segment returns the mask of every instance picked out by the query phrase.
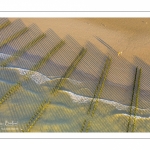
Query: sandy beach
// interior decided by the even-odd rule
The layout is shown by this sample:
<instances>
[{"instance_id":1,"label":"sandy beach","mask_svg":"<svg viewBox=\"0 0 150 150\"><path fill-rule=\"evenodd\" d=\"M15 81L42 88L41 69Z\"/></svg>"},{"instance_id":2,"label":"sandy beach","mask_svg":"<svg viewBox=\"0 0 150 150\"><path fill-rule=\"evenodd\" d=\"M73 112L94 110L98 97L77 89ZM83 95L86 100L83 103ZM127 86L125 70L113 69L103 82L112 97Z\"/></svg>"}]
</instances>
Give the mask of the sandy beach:
<instances>
[{"instance_id":1,"label":"sandy beach","mask_svg":"<svg viewBox=\"0 0 150 150\"><path fill-rule=\"evenodd\" d=\"M38 106L44 100L42 98L51 99L51 103L46 110L45 115L44 114L31 131L35 132L39 131L44 132L56 132L71 131L78 132L81 127L83 122L86 117L88 107L93 97L93 94L97 87L107 56L112 57L112 62L105 84L103 91L99 100L98 107L94 118L92 119L92 127L89 131L97 132L101 131L112 132L126 132L132 93L134 79L136 66L142 69L142 73L139 100L139 108L137 112L137 118L142 118L137 125L136 131L148 131L148 127L147 123L143 129L141 121L149 122L149 112L150 104L149 100L150 82L149 78L150 68L149 52L150 42L149 38L150 34L150 19L146 18L20 18L26 26L30 26L30 30L22 36L11 42L6 46L1 49L1 54L5 53L11 55L20 49L30 41L44 32L48 35L32 47L20 57L9 65L10 68L1 68L1 80L0 85L6 87L0 91L2 96L15 82L22 80L22 75L29 69L34 65L38 63L41 58L44 58L48 51L54 47L61 39L65 40L65 45L49 60L45 63L44 67L39 68L30 81L24 81L18 93L11 97L11 101L6 101L1 110L2 121L8 117L14 117L16 120L19 116L20 123L18 130L20 130L28 120L32 117L31 114L35 113ZM50 93L50 91L57 83L64 74L69 66L79 53L83 47L87 48L87 52L68 78L56 97L53 97ZM0 64L6 56L1 55ZM8 18L12 22L19 18ZM9 114L5 115L5 110L9 110ZM20 70L20 68L27 69L27 70ZM11 106L14 110L10 110ZM21 113L21 108L24 110ZM76 122L72 121L74 118ZM49 32L46 31L50 28ZM119 125L117 123L119 119ZM37 26L31 25L36 24Z\"/></svg>"},{"instance_id":2,"label":"sandy beach","mask_svg":"<svg viewBox=\"0 0 150 150\"><path fill-rule=\"evenodd\" d=\"M63 38L67 35L71 35L77 42L83 46L85 45L87 41L91 42L97 47L101 50L105 52L106 47L104 47L101 43L96 40L94 36L96 36L100 38L108 44L118 52L122 51L122 57L123 57L131 62L135 61L133 59L134 55L140 58L146 62L146 63L150 64L149 56L150 56L149 50L150 42L149 35L150 37L150 19L148 18L21 18L26 25L28 26L34 23L38 25L40 29L44 32L48 29L51 28L55 32L62 38ZM13 21L17 18L8 18L12 21Z\"/></svg>"},{"instance_id":3,"label":"sandy beach","mask_svg":"<svg viewBox=\"0 0 150 150\"><path fill-rule=\"evenodd\" d=\"M137 66L143 68L143 73L142 78L141 89L146 90L150 90L150 86L148 77L150 68L150 58L149 60L150 54L149 50L150 44L150 28L149 26L150 22L150 18L21 18L25 25L29 26L34 23L44 32L51 28L60 38L65 39L65 37L69 35L81 45L88 49L90 54L92 54L92 50L89 45L89 42L96 48L102 52L103 54L108 56L109 54L113 57L113 61L109 77L108 75L108 80L114 83L123 85L132 86L135 69L133 69ZM80 63L78 69L86 71L83 67L88 58L89 66L90 66L92 62L92 58L88 57L81 66ZM95 73L87 67L88 72L95 75ZM118 52L122 52L122 55L118 56ZM17 18L10 18L11 21L13 21ZM97 60L97 64L102 63ZM96 57L96 53L95 53L93 57ZM100 72L96 75L99 76ZM101 57L99 55L99 60ZM94 69L94 67L91 68Z\"/></svg>"}]
</instances>

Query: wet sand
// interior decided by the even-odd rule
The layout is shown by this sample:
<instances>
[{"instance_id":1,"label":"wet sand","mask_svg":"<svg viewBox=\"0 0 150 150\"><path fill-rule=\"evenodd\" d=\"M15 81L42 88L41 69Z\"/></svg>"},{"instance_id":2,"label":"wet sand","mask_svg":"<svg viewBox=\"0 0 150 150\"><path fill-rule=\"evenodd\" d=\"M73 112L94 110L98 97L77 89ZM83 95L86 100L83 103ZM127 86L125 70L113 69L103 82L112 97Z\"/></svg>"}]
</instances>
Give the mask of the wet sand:
<instances>
[{"instance_id":1,"label":"wet sand","mask_svg":"<svg viewBox=\"0 0 150 150\"><path fill-rule=\"evenodd\" d=\"M136 55L147 63L150 64L149 56L150 56L149 50L150 44L150 38L149 40L150 32L150 19L148 18L21 18L26 25L28 26L34 23L38 25L40 29L44 32L48 29L50 28L56 32L61 38L63 38L67 35L71 35L80 44L84 46L88 40L89 41L90 41L96 46L103 51L106 52L105 50L106 48L95 39L94 36L96 36L100 38L108 44L117 51L117 52L122 51L122 56L131 62L133 62L133 56ZM17 18L8 18L12 21L16 19Z\"/></svg>"}]
</instances>

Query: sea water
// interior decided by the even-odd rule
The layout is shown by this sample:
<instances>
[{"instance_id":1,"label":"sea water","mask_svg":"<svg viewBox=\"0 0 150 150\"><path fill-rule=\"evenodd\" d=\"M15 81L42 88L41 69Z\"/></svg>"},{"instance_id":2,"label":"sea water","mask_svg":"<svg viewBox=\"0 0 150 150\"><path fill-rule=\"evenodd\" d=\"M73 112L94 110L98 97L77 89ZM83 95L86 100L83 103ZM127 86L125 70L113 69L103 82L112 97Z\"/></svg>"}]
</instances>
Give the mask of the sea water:
<instances>
[{"instance_id":1,"label":"sea water","mask_svg":"<svg viewBox=\"0 0 150 150\"><path fill-rule=\"evenodd\" d=\"M2 104L0 106L0 132L21 132L26 126L29 120L33 115L43 100L50 100L50 103L42 115L40 119L36 122L35 126L31 130L31 132L80 132L83 125L84 119L91 123L88 132L127 132L128 124L130 119L129 131L132 131L133 125L135 120L135 132L148 132L150 125L150 108L138 108L137 111L136 116L134 116L135 107L130 107L130 106L117 101L115 99L95 98L93 100L93 94L89 88L84 86L84 84L82 81L72 80L71 78L67 78L65 83L55 96L51 94L52 87L53 89L57 83L61 78L61 76L47 76L37 71L32 71L32 75L30 76L30 80L23 82L21 87L7 100ZM18 68L11 65L7 67L0 67L0 98L18 81L23 81L23 76L27 74L30 70L23 68ZM96 109L93 117L87 113L90 105L91 101L95 102L98 101L98 105ZM0 53L0 59L4 60L10 57L8 54ZM132 115L130 117L130 108L132 111ZM86 129L83 130L86 131Z\"/></svg>"}]
</instances>

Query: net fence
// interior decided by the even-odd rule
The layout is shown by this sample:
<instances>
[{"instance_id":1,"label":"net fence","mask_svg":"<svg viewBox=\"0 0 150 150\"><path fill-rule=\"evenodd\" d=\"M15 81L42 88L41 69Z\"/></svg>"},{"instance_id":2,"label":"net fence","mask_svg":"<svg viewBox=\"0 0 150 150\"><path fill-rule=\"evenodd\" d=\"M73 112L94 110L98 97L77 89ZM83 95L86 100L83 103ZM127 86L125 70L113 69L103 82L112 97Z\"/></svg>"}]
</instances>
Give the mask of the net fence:
<instances>
[{"instance_id":1,"label":"net fence","mask_svg":"<svg viewBox=\"0 0 150 150\"><path fill-rule=\"evenodd\" d=\"M33 24L28 27L26 27L22 21L19 19L3 27L0 31L0 101L0 132L17 132L26 131L27 127L31 128L31 132L101 132L126 132L127 130L129 120L130 118L130 128L136 125L135 131L138 132L148 131L150 124L149 119L150 111L149 107L150 85L149 80L150 66L135 55L133 64L126 60L125 58L117 56L117 51L99 37L95 37L101 44L107 47L107 53L101 52L101 47L97 48L94 44L89 41L86 44L84 48L72 37L68 35L62 40L53 30L49 29L44 33L39 29L37 25ZM136 68L137 66L142 69L139 91L139 99L134 98L132 106L131 104ZM8 19L2 18L0 20L0 26L9 21ZM58 94L54 96L51 92L54 88L58 89ZM6 126L13 120L14 122L14 128ZM30 79L25 80L25 74L30 73ZM138 95L137 91L138 87L138 81L136 81L136 90L135 94ZM112 60L109 67L107 60ZM46 102L51 102L45 108ZM87 113L90 107L92 113ZM82 57L82 50L86 50ZM42 111L38 111L40 107ZM138 99L138 105L136 104ZM130 114L130 108L132 112Z\"/></svg>"}]
</instances>

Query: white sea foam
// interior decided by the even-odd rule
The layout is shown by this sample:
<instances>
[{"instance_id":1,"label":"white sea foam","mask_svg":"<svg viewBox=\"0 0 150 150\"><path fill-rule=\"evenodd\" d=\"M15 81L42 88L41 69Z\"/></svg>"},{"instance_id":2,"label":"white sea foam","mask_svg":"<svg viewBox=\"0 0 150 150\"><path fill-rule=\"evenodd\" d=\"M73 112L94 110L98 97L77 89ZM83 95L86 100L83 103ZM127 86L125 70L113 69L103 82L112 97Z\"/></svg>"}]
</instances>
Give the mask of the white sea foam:
<instances>
[{"instance_id":1,"label":"white sea foam","mask_svg":"<svg viewBox=\"0 0 150 150\"><path fill-rule=\"evenodd\" d=\"M101 101L107 104L109 104L115 107L117 108L115 109L122 110L128 110L130 106L129 106L122 104L119 103L111 100L102 99L98 99Z\"/></svg>"},{"instance_id":2,"label":"white sea foam","mask_svg":"<svg viewBox=\"0 0 150 150\"><path fill-rule=\"evenodd\" d=\"M75 85L77 85L78 83L78 85L82 84L82 82L68 78L68 79L70 82L71 83Z\"/></svg>"},{"instance_id":3,"label":"white sea foam","mask_svg":"<svg viewBox=\"0 0 150 150\"><path fill-rule=\"evenodd\" d=\"M91 101L93 99L95 102L97 99L98 98L94 98L94 99L89 97L78 95L74 93L66 91L64 91L68 93L73 101L73 102L82 103L87 103ZM129 109L130 106L124 105L111 100L102 99L98 99L98 101L100 101L104 103L109 104L115 107L119 110L125 110Z\"/></svg>"},{"instance_id":4,"label":"white sea foam","mask_svg":"<svg viewBox=\"0 0 150 150\"><path fill-rule=\"evenodd\" d=\"M21 75L25 75L30 71L31 73L31 74L30 78L38 84L42 84L46 82L46 81L50 81L50 79L46 76L38 72L32 71L26 69L17 68L19 72Z\"/></svg>"},{"instance_id":5,"label":"white sea foam","mask_svg":"<svg viewBox=\"0 0 150 150\"><path fill-rule=\"evenodd\" d=\"M19 71L20 75L25 75L30 71L31 72L31 74L30 79L34 81L35 83L39 84L39 85L44 83L48 81L52 81L61 79L61 77L58 77L58 76L54 78L54 75L52 79L51 79L44 75L36 71L31 71L32 70L25 69L14 67L4 67L10 69L14 69L18 71ZM81 82L67 78L67 81L68 79L70 83L71 81L71 83L76 85L77 84L81 84Z\"/></svg>"},{"instance_id":6,"label":"white sea foam","mask_svg":"<svg viewBox=\"0 0 150 150\"><path fill-rule=\"evenodd\" d=\"M68 91L63 91L66 92L70 95L70 96L73 101L73 102L82 103L87 103L91 101L93 99L85 96L78 95Z\"/></svg>"},{"instance_id":7,"label":"white sea foam","mask_svg":"<svg viewBox=\"0 0 150 150\"><path fill-rule=\"evenodd\" d=\"M91 102L92 99L94 100L95 101L98 99L96 98L93 99L94 98L79 95L69 91L62 91L68 93L75 104L76 103L87 103ZM97 100L106 104L108 104L115 107L117 110L123 110L128 111L130 110L130 106L116 102L112 100L100 99ZM150 109L146 108L148 109L146 109L139 108L137 109L143 112L146 111L146 112L150 112ZM132 106L132 110L136 109L134 108L136 107Z\"/></svg>"},{"instance_id":8,"label":"white sea foam","mask_svg":"<svg viewBox=\"0 0 150 150\"><path fill-rule=\"evenodd\" d=\"M11 55L6 54L2 53L0 53L0 58L4 59L8 59Z\"/></svg>"},{"instance_id":9,"label":"white sea foam","mask_svg":"<svg viewBox=\"0 0 150 150\"><path fill-rule=\"evenodd\" d=\"M123 113L123 115L130 117L132 117L138 119L149 119L150 117L150 116L148 117L144 117L136 115L137 116L131 115L131 116L128 114Z\"/></svg>"},{"instance_id":10,"label":"white sea foam","mask_svg":"<svg viewBox=\"0 0 150 150\"><path fill-rule=\"evenodd\" d=\"M73 84L75 85L79 84L78 85L82 84L82 82L68 78L67 79L68 81ZM61 76L47 76L51 79L57 79L55 80L61 79Z\"/></svg>"},{"instance_id":11,"label":"white sea foam","mask_svg":"<svg viewBox=\"0 0 150 150\"><path fill-rule=\"evenodd\" d=\"M50 81L50 79L44 75L38 72L34 71L31 71L26 69L11 67L5 67L10 69L14 69L18 70L21 75L25 75L30 71L32 75L30 77L34 82L38 84L42 84L46 82L46 81ZM7 59L12 56L7 54L1 53L0 54L0 58L5 59Z\"/></svg>"}]
</instances>

